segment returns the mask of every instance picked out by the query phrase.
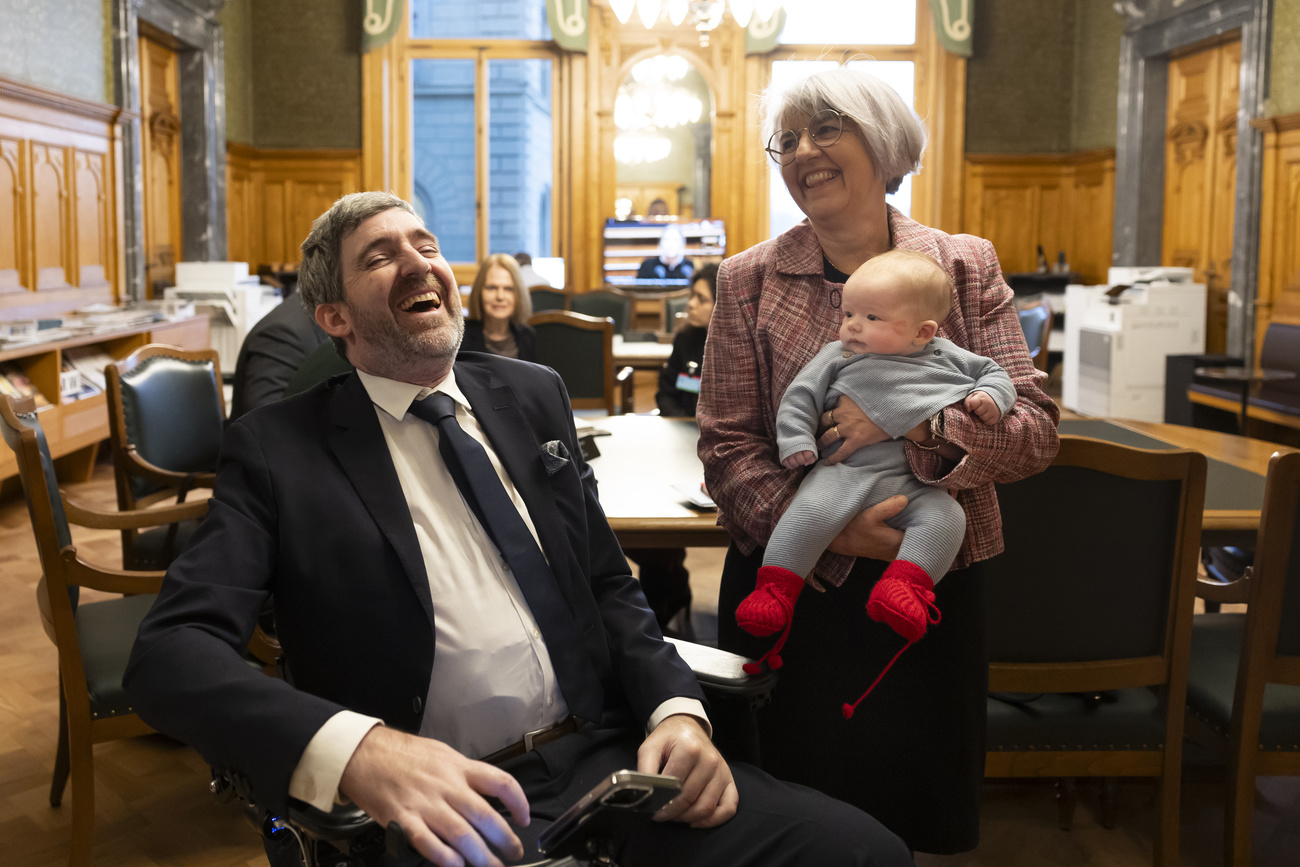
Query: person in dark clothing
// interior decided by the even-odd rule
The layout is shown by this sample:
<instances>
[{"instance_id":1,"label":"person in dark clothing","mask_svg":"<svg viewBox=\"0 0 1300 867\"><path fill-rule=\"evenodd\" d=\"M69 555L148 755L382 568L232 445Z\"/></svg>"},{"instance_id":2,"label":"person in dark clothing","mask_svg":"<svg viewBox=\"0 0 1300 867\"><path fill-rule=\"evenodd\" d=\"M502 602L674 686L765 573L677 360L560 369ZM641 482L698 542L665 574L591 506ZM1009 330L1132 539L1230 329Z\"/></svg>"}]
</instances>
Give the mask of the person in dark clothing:
<instances>
[{"instance_id":1,"label":"person in dark clothing","mask_svg":"<svg viewBox=\"0 0 1300 867\"><path fill-rule=\"evenodd\" d=\"M530 297L524 284L518 263L507 254L492 254L484 260L472 285L462 350L482 352L529 361L536 361L534 330L526 324L532 313Z\"/></svg>"},{"instance_id":2,"label":"person in dark clothing","mask_svg":"<svg viewBox=\"0 0 1300 867\"><path fill-rule=\"evenodd\" d=\"M283 398L287 386L305 359L318 347L327 341L327 336L303 305L295 292L286 295L281 303L254 325L243 341L234 372L233 393L230 417L232 421L248 411Z\"/></svg>"},{"instance_id":3,"label":"person in dark clothing","mask_svg":"<svg viewBox=\"0 0 1300 867\"><path fill-rule=\"evenodd\" d=\"M637 278L650 280L685 279L691 278L695 270L694 263L685 257L685 239L680 229L675 225L669 224L663 231L656 256L645 258L638 269Z\"/></svg>"},{"instance_id":4,"label":"person in dark clothing","mask_svg":"<svg viewBox=\"0 0 1300 867\"><path fill-rule=\"evenodd\" d=\"M656 402L661 415L672 417L694 417L698 397L702 365L709 321L712 315L718 267L710 263L697 272L688 302L686 325L675 335L671 357L660 370Z\"/></svg>"}]
</instances>

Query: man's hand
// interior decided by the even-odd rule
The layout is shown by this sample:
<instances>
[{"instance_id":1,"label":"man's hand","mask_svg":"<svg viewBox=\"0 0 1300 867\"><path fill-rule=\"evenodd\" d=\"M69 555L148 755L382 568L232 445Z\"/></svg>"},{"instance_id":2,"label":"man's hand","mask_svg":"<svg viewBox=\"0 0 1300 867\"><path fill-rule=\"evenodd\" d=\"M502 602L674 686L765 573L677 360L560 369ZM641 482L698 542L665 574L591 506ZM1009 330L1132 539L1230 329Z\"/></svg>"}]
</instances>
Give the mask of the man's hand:
<instances>
[{"instance_id":1,"label":"man's hand","mask_svg":"<svg viewBox=\"0 0 1300 867\"><path fill-rule=\"evenodd\" d=\"M714 746L698 719L690 715L678 714L665 718L645 740L638 751L638 771L645 773L658 773L677 777L682 783L681 793L654 817L659 821L675 820L687 823L694 828L707 828L719 826L735 815L738 804L738 795L729 766Z\"/></svg>"},{"instance_id":2,"label":"man's hand","mask_svg":"<svg viewBox=\"0 0 1300 867\"><path fill-rule=\"evenodd\" d=\"M992 397L984 391L973 391L965 400L965 409L985 424L991 425L996 423L1001 418L1001 411Z\"/></svg>"},{"instance_id":3,"label":"man's hand","mask_svg":"<svg viewBox=\"0 0 1300 867\"><path fill-rule=\"evenodd\" d=\"M384 828L393 820L400 823L412 847L438 867L502 867L503 862L487 847L489 843L511 860L523 857L523 845L504 819L483 797L494 796L506 806L517 825L528 826L530 817L527 799L517 781L505 772L489 764L468 759L441 741L418 737L378 725L365 736L346 766L339 790Z\"/></svg>"},{"instance_id":4,"label":"man's hand","mask_svg":"<svg viewBox=\"0 0 1300 867\"><path fill-rule=\"evenodd\" d=\"M782 462L783 466L789 469L793 469L800 466L807 466L813 464L817 458L817 454L810 450L802 450L783 459Z\"/></svg>"},{"instance_id":5,"label":"man's hand","mask_svg":"<svg viewBox=\"0 0 1300 867\"><path fill-rule=\"evenodd\" d=\"M885 441L891 438L869 418L850 398L842 396L836 406L822 415L820 420L823 424L824 432L818 440L819 449L824 450L836 442L842 440L841 446L826 458L827 465L834 465L844 460L861 447Z\"/></svg>"},{"instance_id":6,"label":"man's hand","mask_svg":"<svg viewBox=\"0 0 1300 867\"><path fill-rule=\"evenodd\" d=\"M886 520L898 514L908 504L907 496L896 495L861 512L850 521L830 543L829 550L835 553L888 561L896 559L903 536L903 532L885 524Z\"/></svg>"}]
</instances>

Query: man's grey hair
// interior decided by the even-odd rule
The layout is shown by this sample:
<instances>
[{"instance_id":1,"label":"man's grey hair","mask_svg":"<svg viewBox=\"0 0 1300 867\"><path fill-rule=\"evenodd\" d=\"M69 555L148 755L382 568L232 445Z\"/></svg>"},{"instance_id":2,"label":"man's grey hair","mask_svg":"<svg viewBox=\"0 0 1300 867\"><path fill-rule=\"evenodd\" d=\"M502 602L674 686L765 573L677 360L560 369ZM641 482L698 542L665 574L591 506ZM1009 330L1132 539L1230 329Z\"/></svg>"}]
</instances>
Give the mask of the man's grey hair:
<instances>
[{"instance_id":1,"label":"man's grey hair","mask_svg":"<svg viewBox=\"0 0 1300 867\"><path fill-rule=\"evenodd\" d=\"M302 302L311 314L319 304L345 301L342 272L341 247L344 238L370 217L391 209L400 209L420 218L411 205L400 197L388 192L371 191L346 195L335 202L330 209L315 220L308 236L301 245L302 261L299 268L298 289Z\"/></svg>"},{"instance_id":2,"label":"man's grey hair","mask_svg":"<svg viewBox=\"0 0 1300 867\"><path fill-rule=\"evenodd\" d=\"M877 176L885 179L887 193L895 193L906 175L920 170L920 160L928 137L924 124L893 88L880 79L866 72L842 66L831 70L812 74L786 87L768 87L761 98L762 140L765 146L777 128L790 128L785 119L798 115L810 116L827 108L836 109L856 124L859 137L864 144Z\"/></svg>"}]
</instances>

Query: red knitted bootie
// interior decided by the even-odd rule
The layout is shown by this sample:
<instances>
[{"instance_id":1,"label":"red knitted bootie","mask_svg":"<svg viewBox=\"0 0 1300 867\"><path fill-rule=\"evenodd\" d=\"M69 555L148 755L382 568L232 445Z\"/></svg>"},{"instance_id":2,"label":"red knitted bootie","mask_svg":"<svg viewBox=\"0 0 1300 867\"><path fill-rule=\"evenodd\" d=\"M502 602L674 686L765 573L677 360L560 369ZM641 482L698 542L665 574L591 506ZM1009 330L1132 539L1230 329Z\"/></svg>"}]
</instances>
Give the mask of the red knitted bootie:
<instances>
[{"instance_id":1,"label":"red knitted bootie","mask_svg":"<svg viewBox=\"0 0 1300 867\"><path fill-rule=\"evenodd\" d=\"M926 632L929 623L939 623L940 615L935 603L934 582L922 568L906 560L895 560L887 568L871 592L866 608L869 618L886 624L910 642L920 639Z\"/></svg>"},{"instance_id":2,"label":"red knitted bootie","mask_svg":"<svg viewBox=\"0 0 1300 867\"><path fill-rule=\"evenodd\" d=\"M794 604L805 585L804 580L790 570L777 566L761 566L757 576L756 589L741 602L736 611L737 624L748 633L757 636L767 636L781 630L781 634L774 646L754 663L746 663L743 667L747 673L758 673L763 662L767 662L773 669L779 669L783 663L779 653L788 636L793 617Z\"/></svg>"}]
</instances>

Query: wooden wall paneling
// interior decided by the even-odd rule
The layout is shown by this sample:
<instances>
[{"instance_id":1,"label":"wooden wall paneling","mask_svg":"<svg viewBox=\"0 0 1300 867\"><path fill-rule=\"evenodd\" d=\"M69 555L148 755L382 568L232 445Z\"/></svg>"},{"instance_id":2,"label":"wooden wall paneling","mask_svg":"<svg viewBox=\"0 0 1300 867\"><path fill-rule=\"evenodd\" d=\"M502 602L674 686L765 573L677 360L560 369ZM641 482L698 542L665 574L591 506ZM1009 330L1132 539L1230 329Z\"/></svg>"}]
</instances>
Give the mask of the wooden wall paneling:
<instances>
[{"instance_id":1,"label":"wooden wall paneling","mask_svg":"<svg viewBox=\"0 0 1300 867\"><path fill-rule=\"evenodd\" d=\"M30 204L36 291L62 289L72 285L70 232L71 224L68 213L68 197L67 153L62 146L34 141L30 143L31 162L30 183L31 194Z\"/></svg>"},{"instance_id":2,"label":"wooden wall paneling","mask_svg":"<svg viewBox=\"0 0 1300 867\"><path fill-rule=\"evenodd\" d=\"M1300 113L1254 121L1251 125L1265 131L1260 239L1260 282L1257 295L1255 350L1257 356L1267 324L1273 321L1300 324Z\"/></svg>"},{"instance_id":3,"label":"wooden wall paneling","mask_svg":"<svg viewBox=\"0 0 1300 867\"><path fill-rule=\"evenodd\" d=\"M16 138L0 136L0 294L20 292L34 283L28 271L26 231L25 183L24 142Z\"/></svg>"},{"instance_id":4,"label":"wooden wall paneling","mask_svg":"<svg viewBox=\"0 0 1300 867\"><path fill-rule=\"evenodd\" d=\"M965 176L964 230L989 240L995 247L1004 273L1032 272L1037 266L1037 246L1041 244L1049 261L1055 262L1058 251L1065 251L1068 264L1088 283L1104 282L1110 262L1114 190L1114 151L1106 149L1069 155L968 155Z\"/></svg>"},{"instance_id":5,"label":"wooden wall paneling","mask_svg":"<svg viewBox=\"0 0 1300 867\"><path fill-rule=\"evenodd\" d=\"M74 209L76 248L75 266L78 286L83 289L110 285L113 261L109 241L112 216L110 191L107 185L109 178L109 160L107 154L75 151L73 157L75 205Z\"/></svg>"}]
</instances>

